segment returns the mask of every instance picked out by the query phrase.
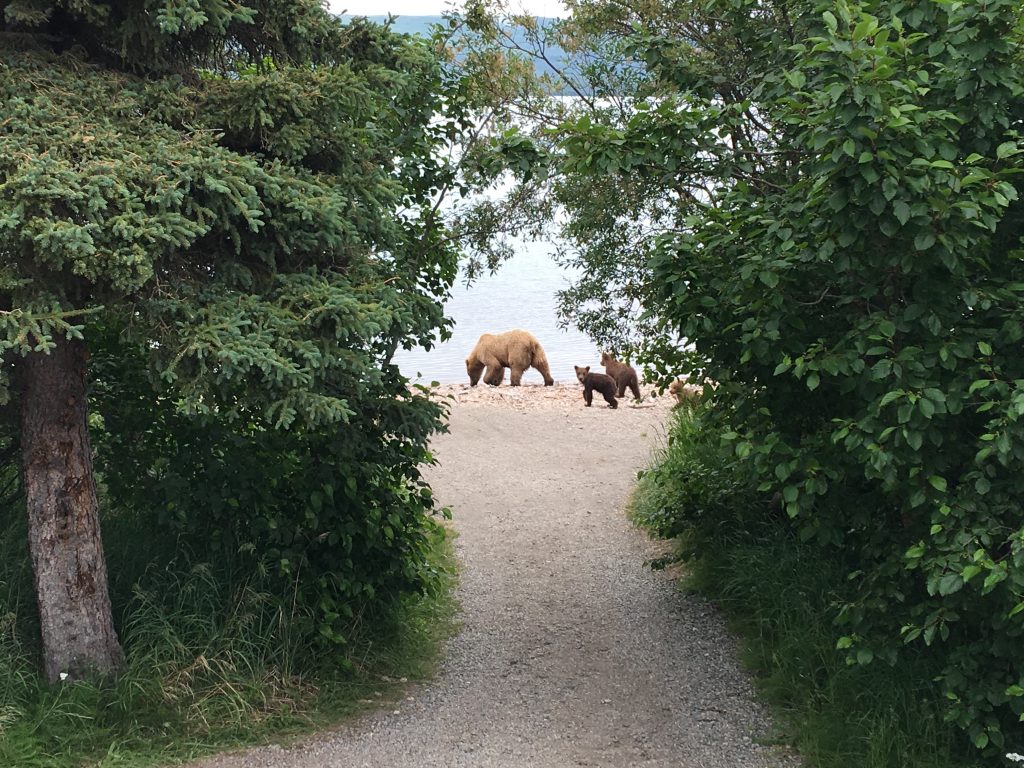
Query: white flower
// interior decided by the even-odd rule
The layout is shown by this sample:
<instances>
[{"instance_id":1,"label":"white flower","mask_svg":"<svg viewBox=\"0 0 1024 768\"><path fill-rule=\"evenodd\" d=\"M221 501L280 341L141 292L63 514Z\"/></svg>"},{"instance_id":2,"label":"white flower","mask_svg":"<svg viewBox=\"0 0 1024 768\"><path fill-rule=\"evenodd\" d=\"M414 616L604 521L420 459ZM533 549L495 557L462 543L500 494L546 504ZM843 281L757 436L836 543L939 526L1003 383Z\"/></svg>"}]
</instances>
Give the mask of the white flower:
<instances>
[{"instance_id":1,"label":"white flower","mask_svg":"<svg viewBox=\"0 0 1024 768\"><path fill-rule=\"evenodd\" d=\"M1012 762L1019 763L1024 763L1024 755L1016 753L1007 753L1006 758Z\"/></svg>"},{"instance_id":2,"label":"white flower","mask_svg":"<svg viewBox=\"0 0 1024 768\"><path fill-rule=\"evenodd\" d=\"M59 678L61 682L63 682L67 680L69 676L69 673L65 672L60 672L59 674Z\"/></svg>"}]
</instances>

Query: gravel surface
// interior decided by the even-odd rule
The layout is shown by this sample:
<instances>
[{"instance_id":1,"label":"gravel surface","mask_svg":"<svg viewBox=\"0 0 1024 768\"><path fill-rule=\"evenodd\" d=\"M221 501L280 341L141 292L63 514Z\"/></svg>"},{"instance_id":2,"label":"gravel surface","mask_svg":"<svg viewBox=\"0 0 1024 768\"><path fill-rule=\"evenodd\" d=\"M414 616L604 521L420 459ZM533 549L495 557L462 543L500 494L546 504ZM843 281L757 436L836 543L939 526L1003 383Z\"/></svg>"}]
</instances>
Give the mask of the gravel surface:
<instances>
[{"instance_id":1,"label":"gravel surface","mask_svg":"<svg viewBox=\"0 0 1024 768\"><path fill-rule=\"evenodd\" d=\"M664 397L634 405L583 407L581 386L444 388L453 400L449 432L433 442L439 463L427 473L440 501L453 509L461 571L462 631L451 642L438 680L411 689L397 708L376 712L287 748L265 747L196 763L197 768L274 767L496 768L586 766L672 768L764 768L797 764L759 741L770 729L765 713L752 701L750 681L737 662L735 645L714 608L701 599L679 593L670 574L650 570L644 563L656 555L654 545L630 526L622 512L636 475L662 441L670 402Z\"/></svg>"}]
</instances>

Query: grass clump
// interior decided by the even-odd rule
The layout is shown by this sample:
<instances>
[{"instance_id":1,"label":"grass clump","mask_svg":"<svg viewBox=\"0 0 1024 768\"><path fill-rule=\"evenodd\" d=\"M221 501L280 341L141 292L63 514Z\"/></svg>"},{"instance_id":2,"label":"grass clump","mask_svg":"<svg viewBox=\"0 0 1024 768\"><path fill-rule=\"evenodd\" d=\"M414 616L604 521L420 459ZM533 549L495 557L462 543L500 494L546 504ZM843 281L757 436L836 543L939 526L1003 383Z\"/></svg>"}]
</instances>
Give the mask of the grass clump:
<instances>
[{"instance_id":1,"label":"grass clump","mask_svg":"<svg viewBox=\"0 0 1024 768\"><path fill-rule=\"evenodd\" d=\"M258 743L303 733L370 706L369 702L386 702L398 695L401 679L420 680L432 674L444 641L454 629L454 556L447 528L435 525L429 560L441 576L428 593L381 601L352 619L344 652L328 656L307 646L304 634L294 630L298 618L252 574L232 573L230 563L193 562L189 554L177 552L157 566L158 557L133 579L113 561L112 594L126 656L126 670L114 680L47 686L39 674L29 589L13 584L27 574L16 561L9 561L0 580L0 594L9 598L0 621L0 765L54 768L83 766L144 766L192 758L218 749ZM113 520L105 531L111 552L131 552L119 538L137 534L129 523ZM9 529L0 548L19 532ZM147 560L132 552L134 562Z\"/></svg>"},{"instance_id":2,"label":"grass clump","mask_svg":"<svg viewBox=\"0 0 1024 768\"><path fill-rule=\"evenodd\" d=\"M824 768L971 768L982 765L971 755L961 731L943 720L942 700L933 681L940 668L938 660L909 648L894 666L877 659L868 665L848 664L836 645L841 633L834 623L839 605L849 597L850 562L812 543L802 542L778 504L760 494L743 464L720 451L718 436L693 413L680 410L662 455L641 478L631 506L634 521L653 535L675 541L675 554L667 560L682 560L688 565L683 585L715 600L742 641L744 660L755 673L762 696L773 706L778 738L796 747L807 764Z\"/></svg>"}]
</instances>

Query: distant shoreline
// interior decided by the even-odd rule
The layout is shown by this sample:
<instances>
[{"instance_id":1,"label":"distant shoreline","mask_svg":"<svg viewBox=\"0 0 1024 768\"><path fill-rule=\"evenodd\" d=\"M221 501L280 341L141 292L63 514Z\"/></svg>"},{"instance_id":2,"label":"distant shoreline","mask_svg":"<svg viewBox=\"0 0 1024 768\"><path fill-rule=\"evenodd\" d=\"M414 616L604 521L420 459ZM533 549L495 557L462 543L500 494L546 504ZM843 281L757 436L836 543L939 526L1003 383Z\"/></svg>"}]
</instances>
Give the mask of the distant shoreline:
<instances>
[{"instance_id":1,"label":"distant shoreline","mask_svg":"<svg viewBox=\"0 0 1024 768\"><path fill-rule=\"evenodd\" d=\"M483 385L472 387L468 384L442 384L431 389L431 397L457 405L473 405L496 406L525 411L542 410L564 411L585 408L582 386L576 382L557 383L551 387L540 384L527 384L517 387L513 387L506 383L498 387ZM653 386L641 383L643 397L637 404L627 397L619 399L619 408L651 408L669 410L676 401L667 392L660 396L655 393ZM596 410L610 410L599 397L590 408Z\"/></svg>"}]
</instances>

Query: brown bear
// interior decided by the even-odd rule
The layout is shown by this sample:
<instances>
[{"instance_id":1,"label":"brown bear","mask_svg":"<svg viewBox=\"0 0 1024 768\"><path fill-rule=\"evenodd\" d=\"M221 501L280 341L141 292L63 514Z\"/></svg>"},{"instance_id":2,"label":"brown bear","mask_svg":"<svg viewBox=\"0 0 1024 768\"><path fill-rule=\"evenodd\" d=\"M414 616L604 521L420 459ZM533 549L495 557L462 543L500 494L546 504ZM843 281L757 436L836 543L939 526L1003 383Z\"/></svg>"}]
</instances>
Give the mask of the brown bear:
<instances>
[{"instance_id":1,"label":"brown bear","mask_svg":"<svg viewBox=\"0 0 1024 768\"><path fill-rule=\"evenodd\" d=\"M519 386L524 371L531 366L537 369L543 377L546 386L551 386L554 382L550 374L548 362L543 349L538 340L529 332L517 329L498 334L484 334L480 336L475 346L466 359L466 367L471 386L476 386L483 374L484 383L493 386L499 386L503 381L506 366L511 369L511 386Z\"/></svg>"},{"instance_id":2,"label":"brown bear","mask_svg":"<svg viewBox=\"0 0 1024 768\"><path fill-rule=\"evenodd\" d=\"M617 408L617 401L615 397L616 383L614 379L606 374L590 373L590 367L584 367L574 366L578 380L584 385L584 400L587 407L592 405L593 393L595 389L603 395L610 408Z\"/></svg>"},{"instance_id":3,"label":"brown bear","mask_svg":"<svg viewBox=\"0 0 1024 768\"><path fill-rule=\"evenodd\" d=\"M702 394L702 389L697 386L688 384L684 379L675 379L670 385L668 391L677 398L677 405L696 405L699 401Z\"/></svg>"},{"instance_id":4,"label":"brown bear","mask_svg":"<svg viewBox=\"0 0 1024 768\"><path fill-rule=\"evenodd\" d=\"M617 385L616 397L623 397L628 386L636 400L641 399L638 383L638 376L634 368L617 360L609 353L603 352L601 358L601 363L605 368L606 374L612 377Z\"/></svg>"}]
</instances>

